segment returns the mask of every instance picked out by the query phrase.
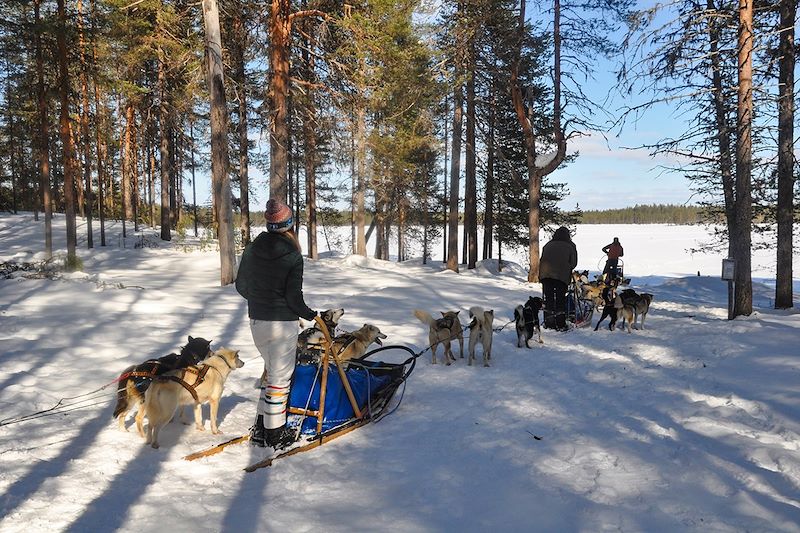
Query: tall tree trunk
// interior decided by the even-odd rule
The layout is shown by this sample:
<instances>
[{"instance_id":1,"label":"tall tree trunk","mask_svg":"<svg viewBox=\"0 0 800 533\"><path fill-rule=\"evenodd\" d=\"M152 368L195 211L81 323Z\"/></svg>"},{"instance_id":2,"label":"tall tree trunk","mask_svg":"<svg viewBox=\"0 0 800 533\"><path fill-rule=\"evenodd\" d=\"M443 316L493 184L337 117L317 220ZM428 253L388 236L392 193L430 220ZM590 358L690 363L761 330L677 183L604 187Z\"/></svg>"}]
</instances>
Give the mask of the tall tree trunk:
<instances>
[{"instance_id":1,"label":"tall tree trunk","mask_svg":"<svg viewBox=\"0 0 800 533\"><path fill-rule=\"evenodd\" d=\"M78 266L76 251L77 245L75 204L75 182L74 151L70 129L69 108L70 81L68 52L66 39L67 35L67 21L64 0L58 0L57 4L59 27L57 34L57 42L59 73L59 88L61 105L60 114L60 135L62 143L64 184L64 198L66 225L67 255L66 266L67 270L75 270Z\"/></svg>"},{"instance_id":2,"label":"tall tree trunk","mask_svg":"<svg viewBox=\"0 0 800 533\"><path fill-rule=\"evenodd\" d=\"M123 164L122 181L122 193L121 197L123 208L123 216L125 220L133 220L132 195L132 182L135 171L133 163L133 156L132 139L135 119L134 114L134 110L132 102L128 101L126 108L126 122L123 149L124 160Z\"/></svg>"},{"instance_id":3,"label":"tall tree trunk","mask_svg":"<svg viewBox=\"0 0 800 533\"><path fill-rule=\"evenodd\" d=\"M305 118L303 122L303 133L305 145L304 156L304 166L306 197L307 234L308 240L308 256L313 259L318 259L317 226L317 206L316 183L317 151L316 134L317 116L316 118L315 88L308 87L303 101L304 105ZM314 58L309 52L312 43L306 41L302 54L305 70L306 81L313 83L315 78L315 71ZM311 35L312 30L309 24L305 24L305 35Z\"/></svg>"},{"instance_id":4,"label":"tall tree trunk","mask_svg":"<svg viewBox=\"0 0 800 533\"><path fill-rule=\"evenodd\" d=\"M318 259L317 226L316 174L316 143L315 132L311 122L312 117L307 117L306 123L304 124L306 149L304 154L305 172L306 199L308 246L308 256L313 259ZM313 113L313 108L309 108L306 112Z\"/></svg>"},{"instance_id":5,"label":"tall tree trunk","mask_svg":"<svg viewBox=\"0 0 800 533\"><path fill-rule=\"evenodd\" d=\"M528 179L529 209L528 223L529 231L529 267L528 282L539 282L539 255L540 206L542 179L557 168L566 156L566 141L561 126L560 82L561 72L560 0L554 0L554 81L553 132L557 150L554 156L541 167L537 167L536 134L524 102L519 80L519 71L522 42L525 34L525 0L520 0L520 11L517 50L511 73L511 88L512 102L519 122L523 131Z\"/></svg>"},{"instance_id":6,"label":"tall tree trunk","mask_svg":"<svg viewBox=\"0 0 800 533\"><path fill-rule=\"evenodd\" d=\"M86 219L87 239L87 248L93 248L93 235L92 218L93 204L92 179L91 146L89 124L89 116L90 112L88 80L89 76L89 67L86 55L87 44L84 30L83 13L83 0L78 0L77 4L81 73L81 93L82 99L81 122L81 132L83 152L83 161L85 202L84 215Z\"/></svg>"},{"instance_id":7,"label":"tall tree trunk","mask_svg":"<svg viewBox=\"0 0 800 533\"><path fill-rule=\"evenodd\" d=\"M736 176L736 231L732 236L735 264L735 290L733 316L750 315L752 311L751 247L752 201L751 183L752 161L752 142L751 135L753 116L752 76L753 30L753 0L739 0L738 58L738 80L737 125Z\"/></svg>"},{"instance_id":8,"label":"tall tree trunk","mask_svg":"<svg viewBox=\"0 0 800 533\"><path fill-rule=\"evenodd\" d=\"M724 211L729 235L735 234L735 200L734 196L735 184L731 146L731 133L729 125L722 70L724 61L720 54L719 47L721 40L720 20L718 16L712 16L708 18L711 59L712 84L714 101L716 133L719 152L719 167L721 176L724 202ZM707 0L707 7L710 13L717 13L717 8L714 4L714 0ZM729 239L728 256L733 257L732 239Z\"/></svg>"},{"instance_id":9,"label":"tall tree trunk","mask_svg":"<svg viewBox=\"0 0 800 533\"><path fill-rule=\"evenodd\" d=\"M231 191L228 170L229 165L227 140L228 122L224 84L222 51L218 9L216 0L203 0L203 10L205 23L206 43L208 58L208 83L211 100L211 146L212 168L212 186L217 209L218 235L220 251L221 285L227 285L235 281L235 246L233 232Z\"/></svg>"},{"instance_id":10,"label":"tall tree trunk","mask_svg":"<svg viewBox=\"0 0 800 533\"><path fill-rule=\"evenodd\" d=\"M466 87L466 147L465 170L465 240L467 244L467 269L474 269L477 261L477 180L475 143L476 139L475 72L475 56L474 37L471 37L468 47L468 61Z\"/></svg>"},{"instance_id":11,"label":"tall tree trunk","mask_svg":"<svg viewBox=\"0 0 800 533\"><path fill-rule=\"evenodd\" d=\"M494 147L495 141L494 137L496 114L496 100L493 88L489 104L489 121L486 144L487 149L485 196L484 228L483 241L483 259L488 259L492 257L492 253L494 216L493 208L494 202L494 159L495 161Z\"/></svg>"},{"instance_id":12,"label":"tall tree trunk","mask_svg":"<svg viewBox=\"0 0 800 533\"><path fill-rule=\"evenodd\" d=\"M238 88L238 114L239 122L238 126L239 148L239 177L241 220L240 229L243 246L251 242L251 225L249 207L249 152L248 129L248 91L245 67L245 51L248 43L247 34L243 19L244 2L237 2L233 18L233 40L231 47L232 58L235 71L234 75Z\"/></svg>"},{"instance_id":13,"label":"tall tree trunk","mask_svg":"<svg viewBox=\"0 0 800 533\"><path fill-rule=\"evenodd\" d=\"M356 127L356 181L355 204L356 248L356 255L366 256L365 215L366 173L367 164L366 163L366 113L362 106L357 110Z\"/></svg>"},{"instance_id":14,"label":"tall tree trunk","mask_svg":"<svg viewBox=\"0 0 800 533\"><path fill-rule=\"evenodd\" d=\"M195 140L193 131L194 117L192 113L190 120L190 136L191 148L190 157L192 180L192 197L194 229L194 236L198 237L198 218L197 207L196 184L196 175L195 152Z\"/></svg>"},{"instance_id":15,"label":"tall tree trunk","mask_svg":"<svg viewBox=\"0 0 800 533\"><path fill-rule=\"evenodd\" d=\"M16 144L17 141L14 130L14 113L13 108L15 107L12 103L11 76L7 76L6 81L6 94L8 129L9 151L9 166L11 181L12 210L15 215L18 211L17 200L18 196L17 191L17 176L21 174L18 169L16 157L17 153ZM8 58L6 58L7 69L10 73L10 64Z\"/></svg>"},{"instance_id":16,"label":"tall tree trunk","mask_svg":"<svg viewBox=\"0 0 800 533\"><path fill-rule=\"evenodd\" d=\"M160 161L161 193L161 210L160 214L161 234L161 239L167 241L171 241L170 212L170 199L169 195L170 185L170 175L169 168L170 164L168 132L169 132L169 112L167 103L166 74L166 66L164 63L164 52L159 49L158 78L159 107Z\"/></svg>"},{"instance_id":17,"label":"tall tree trunk","mask_svg":"<svg viewBox=\"0 0 800 533\"><path fill-rule=\"evenodd\" d=\"M140 200L139 181L139 166L138 153L139 155L137 130L135 114L132 115L133 120L131 132L131 163L129 169L132 188L131 195L131 207L132 219L134 223L134 231L138 233L138 227L139 219L138 214Z\"/></svg>"},{"instance_id":18,"label":"tall tree trunk","mask_svg":"<svg viewBox=\"0 0 800 533\"><path fill-rule=\"evenodd\" d=\"M402 197L398 203L398 233L397 237L398 243L398 262L403 262L406 258L405 236L407 207L407 202L405 197Z\"/></svg>"},{"instance_id":19,"label":"tall tree trunk","mask_svg":"<svg viewBox=\"0 0 800 533\"><path fill-rule=\"evenodd\" d=\"M287 99L289 88L289 55L291 24L290 19L290 0L272 0L269 24L270 52L269 56L270 64L269 97L272 120L270 135L270 197L285 202L287 198L288 144L289 138L288 127Z\"/></svg>"},{"instance_id":20,"label":"tall tree trunk","mask_svg":"<svg viewBox=\"0 0 800 533\"><path fill-rule=\"evenodd\" d=\"M147 214L149 226L155 228L155 158L153 152L153 147L150 140L151 125L149 125L145 131L149 132L144 147L144 151L143 155L145 159L146 163L147 202Z\"/></svg>"},{"instance_id":21,"label":"tall tree trunk","mask_svg":"<svg viewBox=\"0 0 800 533\"><path fill-rule=\"evenodd\" d=\"M778 186L777 209L777 253L775 309L784 309L793 307L792 266L793 253L794 171L794 76L795 62L794 27L797 9L796 0L780 0L780 46L778 120Z\"/></svg>"},{"instance_id":22,"label":"tall tree trunk","mask_svg":"<svg viewBox=\"0 0 800 533\"><path fill-rule=\"evenodd\" d=\"M442 180L443 184L442 209L443 223L442 233L443 255L443 263L447 261L448 251L448 219L447 215L448 201L448 146L449 148L448 135L449 101L446 93L445 97L444 120L444 132L443 153L444 159Z\"/></svg>"},{"instance_id":23,"label":"tall tree trunk","mask_svg":"<svg viewBox=\"0 0 800 533\"><path fill-rule=\"evenodd\" d=\"M177 199L178 177L179 171L177 163L177 144L175 141L176 128L175 130L176 115L174 109L170 110L168 124L169 125L167 137L168 141L169 165L168 164L169 174L169 203L170 225L171 229L176 229L178 220L177 207Z\"/></svg>"},{"instance_id":24,"label":"tall tree trunk","mask_svg":"<svg viewBox=\"0 0 800 533\"><path fill-rule=\"evenodd\" d=\"M92 70L95 112L96 117L95 122L95 140L97 160L97 172L98 192L97 201L100 229L101 246L106 246L104 205L104 179L105 181L104 165L106 154L106 148L104 139L101 133L105 125L103 108L99 94L97 58L97 47L95 39L95 33L96 5L94 0L91 1L91 25L90 40L92 51Z\"/></svg>"},{"instance_id":25,"label":"tall tree trunk","mask_svg":"<svg viewBox=\"0 0 800 533\"><path fill-rule=\"evenodd\" d=\"M39 125L37 142L43 209L45 216L45 247L46 259L50 259L52 255L52 209L49 143L49 125L43 62L43 55L41 39L42 28L40 14L40 8L41 0L34 0L34 7L36 30L34 34L36 54L37 84L37 105Z\"/></svg>"},{"instance_id":26,"label":"tall tree trunk","mask_svg":"<svg viewBox=\"0 0 800 533\"><path fill-rule=\"evenodd\" d=\"M448 245L447 268L455 272L459 272L458 259L458 229L459 215L458 211L459 203L460 162L462 131L462 89L461 85L462 67L457 60L454 74L453 123L451 158L450 191L448 222Z\"/></svg>"},{"instance_id":27,"label":"tall tree trunk","mask_svg":"<svg viewBox=\"0 0 800 533\"><path fill-rule=\"evenodd\" d=\"M376 188L375 209L374 220L376 231L376 244L374 257L377 259L387 259L384 255L384 241L386 234L384 227L386 218L385 207L385 202L382 197L382 192L379 192Z\"/></svg>"}]
</instances>

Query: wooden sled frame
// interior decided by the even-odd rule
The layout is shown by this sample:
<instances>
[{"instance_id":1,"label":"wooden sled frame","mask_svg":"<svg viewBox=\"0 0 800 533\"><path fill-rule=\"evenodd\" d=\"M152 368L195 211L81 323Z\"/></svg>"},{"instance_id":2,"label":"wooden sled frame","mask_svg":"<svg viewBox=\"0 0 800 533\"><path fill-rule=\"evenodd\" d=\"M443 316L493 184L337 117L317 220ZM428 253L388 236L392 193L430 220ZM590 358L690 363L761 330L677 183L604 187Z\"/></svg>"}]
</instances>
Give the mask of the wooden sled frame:
<instances>
[{"instance_id":1,"label":"wooden sled frame","mask_svg":"<svg viewBox=\"0 0 800 533\"><path fill-rule=\"evenodd\" d=\"M313 417L317 419L317 425L315 437L322 434L322 429L324 414L327 385L328 371L330 367L331 359L334 361L349 401L353 410L355 415L355 419L359 420L363 418L365 414L359 408L351 387L350 383L338 354L333 352L333 342L328 329L321 317L317 316L315 319L317 326L323 333L324 338L323 347L323 353L320 361L322 376L320 387L319 411L315 411L304 408L288 408L289 414ZM312 388L309 394L313 394L313 385Z\"/></svg>"}]
</instances>

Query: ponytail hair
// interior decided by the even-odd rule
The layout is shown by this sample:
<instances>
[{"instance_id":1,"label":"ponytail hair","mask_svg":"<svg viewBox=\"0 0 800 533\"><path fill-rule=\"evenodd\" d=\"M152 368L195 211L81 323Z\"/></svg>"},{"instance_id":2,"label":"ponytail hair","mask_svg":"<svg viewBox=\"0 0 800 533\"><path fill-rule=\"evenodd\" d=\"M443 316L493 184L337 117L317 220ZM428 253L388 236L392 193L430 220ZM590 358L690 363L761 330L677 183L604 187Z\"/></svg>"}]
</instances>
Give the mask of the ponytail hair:
<instances>
[{"instance_id":1,"label":"ponytail hair","mask_svg":"<svg viewBox=\"0 0 800 533\"><path fill-rule=\"evenodd\" d=\"M278 234L285 238L292 243L294 247L298 252L302 254L302 249L298 239L293 229L289 229Z\"/></svg>"}]
</instances>

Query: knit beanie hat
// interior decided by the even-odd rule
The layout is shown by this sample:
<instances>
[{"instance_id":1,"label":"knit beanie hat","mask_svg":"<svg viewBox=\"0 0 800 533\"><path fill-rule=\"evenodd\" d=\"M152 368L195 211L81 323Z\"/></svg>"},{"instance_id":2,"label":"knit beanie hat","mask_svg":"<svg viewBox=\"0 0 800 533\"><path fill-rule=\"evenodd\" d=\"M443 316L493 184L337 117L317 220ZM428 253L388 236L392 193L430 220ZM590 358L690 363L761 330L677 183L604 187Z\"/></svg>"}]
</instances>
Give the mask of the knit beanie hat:
<instances>
[{"instance_id":1,"label":"knit beanie hat","mask_svg":"<svg viewBox=\"0 0 800 533\"><path fill-rule=\"evenodd\" d=\"M265 215L268 233L281 233L290 229L293 223L292 210L284 203L278 200L270 199L266 205Z\"/></svg>"}]
</instances>

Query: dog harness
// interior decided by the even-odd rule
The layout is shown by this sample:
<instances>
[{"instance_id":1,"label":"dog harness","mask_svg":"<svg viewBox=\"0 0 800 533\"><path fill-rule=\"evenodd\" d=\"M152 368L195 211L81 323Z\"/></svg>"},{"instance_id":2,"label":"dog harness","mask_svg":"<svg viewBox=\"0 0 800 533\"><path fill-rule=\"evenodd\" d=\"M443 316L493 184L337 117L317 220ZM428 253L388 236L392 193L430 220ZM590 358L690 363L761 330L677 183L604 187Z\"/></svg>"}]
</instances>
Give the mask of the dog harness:
<instances>
[{"instance_id":1,"label":"dog harness","mask_svg":"<svg viewBox=\"0 0 800 533\"><path fill-rule=\"evenodd\" d=\"M356 340L356 337L351 333L345 333L338 336L333 339L333 345L338 341L342 341L342 345L337 354L337 355L341 354L346 348Z\"/></svg>"},{"instance_id":2,"label":"dog harness","mask_svg":"<svg viewBox=\"0 0 800 533\"><path fill-rule=\"evenodd\" d=\"M448 316L436 320L436 327L440 329L446 329L451 330L454 322L453 316Z\"/></svg>"},{"instance_id":3,"label":"dog harness","mask_svg":"<svg viewBox=\"0 0 800 533\"><path fill-rule=\"evenodd\" d=\"M161 376L157 379L163 379L176 382L188 391L192 396L195 402L199 404L199 398L195 389L203 382L208 371L212 366L204 364L197 367L188 367L183 369L180 376L173 375L165 376ZM197 376L192 384L190 384L183 379L187 372Z\"/></svg>"}]
</instances>

